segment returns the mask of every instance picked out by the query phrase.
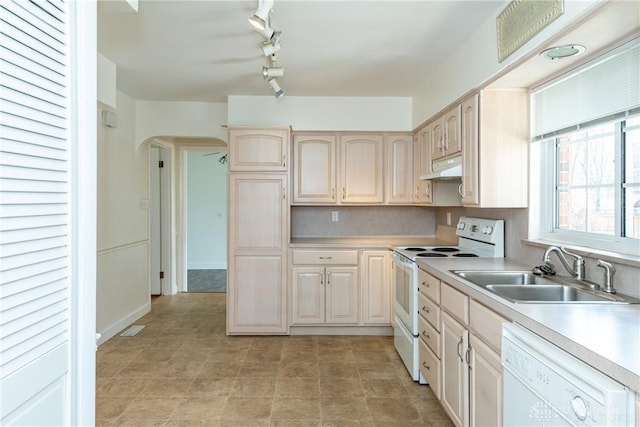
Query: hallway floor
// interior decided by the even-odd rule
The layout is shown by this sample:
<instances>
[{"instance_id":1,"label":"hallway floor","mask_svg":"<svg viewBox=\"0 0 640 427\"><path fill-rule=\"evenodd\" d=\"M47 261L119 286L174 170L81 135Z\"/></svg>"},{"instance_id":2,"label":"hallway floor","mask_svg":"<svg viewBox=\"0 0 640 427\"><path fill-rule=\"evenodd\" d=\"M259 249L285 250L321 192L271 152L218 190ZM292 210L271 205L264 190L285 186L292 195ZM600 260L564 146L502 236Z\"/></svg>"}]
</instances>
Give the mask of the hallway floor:
<instances>
[{"instance_id":1,"label":"hallway floor","mask_svg":"<svg viewBox=\"0 0 640 427\"><path fill-rule=\"evenodd\" d=\"M98 426L433 426L451 426L450 422L428 386L420 386L411 380L395 351L391 337L242 337L225 335L225 293L185 293L154 298L151 312L135 323L147 326L133 337L116 336L100 346L97 355L96 422Z\"/></svg>"}]
</instances>

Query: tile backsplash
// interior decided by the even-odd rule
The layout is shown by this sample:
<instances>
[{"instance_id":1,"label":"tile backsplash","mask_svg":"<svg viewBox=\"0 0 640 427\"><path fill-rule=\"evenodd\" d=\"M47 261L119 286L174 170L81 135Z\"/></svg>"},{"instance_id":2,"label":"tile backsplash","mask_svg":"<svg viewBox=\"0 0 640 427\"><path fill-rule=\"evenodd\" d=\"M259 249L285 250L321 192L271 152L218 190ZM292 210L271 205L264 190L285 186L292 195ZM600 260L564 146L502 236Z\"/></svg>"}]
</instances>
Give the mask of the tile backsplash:
<instances>
[{"instance_id":1,"label":"tile backsplash","mask_svg":"<svg viewBox=\"0 0 640 427\"><path fill-rule=\"evenodd\" d=\"M435 236L435 210L431 208L404 206L320 206L316 207L302 206L292 206L291 211L291 237L296 238L321 237L353 237L376 236ZM332 221L332 212L338 212L338 221Z\"/></svg>"}]
</instances>

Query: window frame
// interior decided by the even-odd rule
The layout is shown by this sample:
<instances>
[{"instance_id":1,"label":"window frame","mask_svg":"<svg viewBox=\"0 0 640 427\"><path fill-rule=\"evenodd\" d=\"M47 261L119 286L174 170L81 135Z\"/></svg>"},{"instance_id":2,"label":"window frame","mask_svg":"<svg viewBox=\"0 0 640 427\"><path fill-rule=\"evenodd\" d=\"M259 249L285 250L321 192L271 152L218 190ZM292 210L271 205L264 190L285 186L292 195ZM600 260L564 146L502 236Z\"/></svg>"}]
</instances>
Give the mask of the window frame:
<instances>
[{"instance_id":1,"label":"window frame","mask_svg":"<svg viewBox=\"0 0 640 427\"><path fill-rule=\"evenodd\" d=\"M626 127L625 121L631 117L637 117L640 112L634 111L622 117L618 117L600 121L601 124L615 122L615 177L614 181L615 201L615 230L614 235L610 235L557 228L558 209L557 196L558 160L557 154L558 140L561 136L584 129L579 126L573 129L544 138L533 141L531 145L531 183L536 183L540 186L532 185L532 202L530 212L531 225L530 230L530 236L538 236L536 240L542 240L548 242L585 247L625 254L639 255L640 239L629 237L624 237L624 220L625 210L624 188L640 186L638 183L625 184L623 147L625 143L623 133ZM541 175L535 175L538 170Z\"/></svg>"}]
</instances>

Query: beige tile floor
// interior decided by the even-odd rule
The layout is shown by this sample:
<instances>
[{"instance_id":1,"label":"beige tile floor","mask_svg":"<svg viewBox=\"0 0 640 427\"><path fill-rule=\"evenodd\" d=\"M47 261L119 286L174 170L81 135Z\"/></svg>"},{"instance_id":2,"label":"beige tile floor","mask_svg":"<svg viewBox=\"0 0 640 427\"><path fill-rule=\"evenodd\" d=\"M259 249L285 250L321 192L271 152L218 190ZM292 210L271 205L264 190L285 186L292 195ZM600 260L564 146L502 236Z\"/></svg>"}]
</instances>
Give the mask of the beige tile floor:
<instances>
[{"instance_id":1,"label":"beige tile floor","mask_svg":"<svg viewBox=\"0 0 640 427\"><path fill-rule=\"evenodd\" d=\"M116 336L99 347L97 357L96 421L98 426L416 426L451 426L450 422L429 387L418 385L411 380L395 351L391 337L335 337L331 336L289 337L229 337L225 335L225 293L190 293L156 298L152 303L152 312L135 323L147 326L134 337Z\"/></svg>"}]
</instances>

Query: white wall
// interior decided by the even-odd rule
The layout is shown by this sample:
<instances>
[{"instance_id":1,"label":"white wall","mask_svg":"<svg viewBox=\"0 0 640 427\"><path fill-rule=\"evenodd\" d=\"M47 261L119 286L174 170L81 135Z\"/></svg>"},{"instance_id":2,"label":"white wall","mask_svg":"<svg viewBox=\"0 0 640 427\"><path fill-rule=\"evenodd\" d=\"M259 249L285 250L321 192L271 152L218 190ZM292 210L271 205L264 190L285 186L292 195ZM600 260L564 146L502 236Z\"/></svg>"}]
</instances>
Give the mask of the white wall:
<instances>
[{"instance_id":1,"label":"white wall","mask_svg":"<svg viewBox=\"0 0 640 427\"><path fill-rule=\"evenodd\" d=\"M286 96L278 100L272 96L228 96L228 120L230 125L239 126L292 126L294 130L329 130L408 131L412 130L411 121L411 99L399 97L304 97Z\"/></svg>"},{"instance_id":2,"label":"white wall","mask_svg":"<svg viewBox=\"0 0 640 427\"><path fill-rule=\"evenodd\" d=\"M187 269L226 269L227 265L226 238L227 234L227 198L226 194L227 182L227 164L221 164L218 160L226 150L213 149L206 151L188 151L186 156L187 166L186 200L187 208ZM205 155L215 151L222 151L220 155Z\"/></svg>"},{"instance_id":3,"label":"white wall","mask_svg":"<svg viewBox=\"0 0 640 427\"><path fill-rule=\"evenodd\" d=\"M440 67L435 70L431 76L425 76L426 85L421 95L413 97L413 114L412 127L415 128L463 95L467 92L478 87L519 59L534 51L542 44L563 29L603 3L603 0L588 0L584 1L564 0L565 12L552 23L501 63L498 62L497 49L496 22L495 18L510 1L505 1L505 5L497 10L495 16L489 19L461 46L453 51L451 56L444 58Z\"/></svg>"},{"instance_id":4,"label":"white wall","mask_svg":"<svg viewBox=\"0 0 640 427\"><path fill-rule=\"evenodd\" d=\"M217 138L227 141L227 130L221 126L227 124L227 103L180 102L136 101L136 140L139 145L151 138L157 136L205 138Z\"/></svg>"},{"instance_id":5,"label":"white wall","mask_svg":"<svg viewBox=\"0 0 640 427\"><path fill-rule=\"evenodd\" d=\"M110 128L99 124L97 138L98 144L97 259L97 332L102 333L101 343L150 310L148 211L143 204L148 200L148 146L137 148L135 137L136 113L135 101L122 93L117 92L118 128Z\"/></svg>"}]
</instances>

